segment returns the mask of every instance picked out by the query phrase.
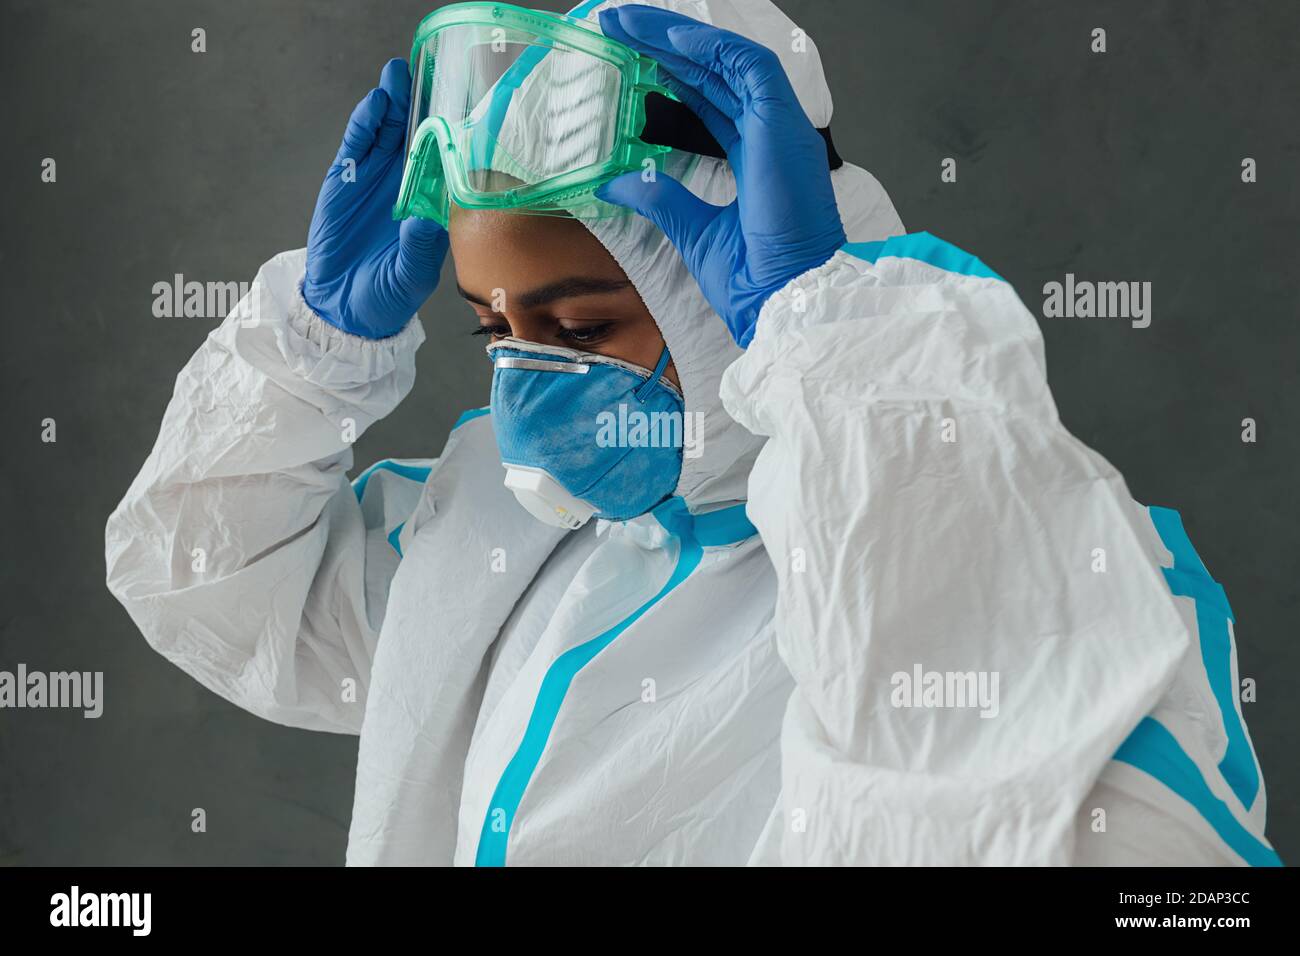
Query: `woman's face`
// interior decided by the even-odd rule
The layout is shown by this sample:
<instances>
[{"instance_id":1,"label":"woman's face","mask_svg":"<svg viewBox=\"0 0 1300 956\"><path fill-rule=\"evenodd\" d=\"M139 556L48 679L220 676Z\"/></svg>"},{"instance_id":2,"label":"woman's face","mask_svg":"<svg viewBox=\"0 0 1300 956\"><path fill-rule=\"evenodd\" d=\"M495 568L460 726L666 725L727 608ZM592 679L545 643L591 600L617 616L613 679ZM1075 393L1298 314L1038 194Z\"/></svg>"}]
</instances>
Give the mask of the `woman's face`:
<instances>
[{"instance_id":1,"label":"woman's face","mask_svg":"<svg viewBox=\"0 0 1300 956\"><path fill-rule=\"evenodd\" d=\"M472 305L480 323L477 332L495 339L509 336L540 344L560 346L611 356L653 370L665 346L661 333L643 301L613 257L580 222L571 219L488 211L472 211L453 206L449 225L450 245L460 294ZM666 371L667 378L680 388L675 367L670 362Z\"/></svg>"}]
</instances>

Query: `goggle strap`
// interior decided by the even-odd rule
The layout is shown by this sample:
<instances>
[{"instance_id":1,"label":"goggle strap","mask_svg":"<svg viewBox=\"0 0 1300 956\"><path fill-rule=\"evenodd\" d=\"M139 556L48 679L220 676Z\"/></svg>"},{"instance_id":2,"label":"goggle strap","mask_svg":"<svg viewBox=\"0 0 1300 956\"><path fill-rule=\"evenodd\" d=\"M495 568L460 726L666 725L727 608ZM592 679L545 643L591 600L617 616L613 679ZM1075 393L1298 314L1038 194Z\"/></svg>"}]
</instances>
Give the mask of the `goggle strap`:
<instances>
[{"instance_id":1,"label":"goggle strap","mask_svg":"<svg viewBox=\"0 0 1300 956\"><path fill-rule=\"evenodd\" d=\"M646 123L638 139L647 144L665 146L695 154L715 158L726 158L724 150L699 117L685 104L656 92L649 92L645 98ZM828 169L835 170L843 166L843 160L835 149L829 127L816 129L826 143Z\"/></svg>"}]
</instances>

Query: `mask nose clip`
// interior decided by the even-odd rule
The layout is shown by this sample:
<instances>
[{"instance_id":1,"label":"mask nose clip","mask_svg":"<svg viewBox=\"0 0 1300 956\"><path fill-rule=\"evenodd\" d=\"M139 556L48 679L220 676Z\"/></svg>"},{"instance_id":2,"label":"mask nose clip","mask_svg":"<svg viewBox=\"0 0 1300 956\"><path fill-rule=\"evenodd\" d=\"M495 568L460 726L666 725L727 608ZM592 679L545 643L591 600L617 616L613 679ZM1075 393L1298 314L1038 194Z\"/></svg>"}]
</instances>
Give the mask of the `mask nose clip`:
<instances>
[{"instance_id":1,"label":"mask nose clip","mask_svg":"<svg viewBox=\"0 0 1300 956\"><path fill-rule=\"evenodd\" d=\"M660 380L671 358L669 351L666 344L650 377L633 394L639 403L644 404L652 389Z\"/></svg>"}]
</instances>

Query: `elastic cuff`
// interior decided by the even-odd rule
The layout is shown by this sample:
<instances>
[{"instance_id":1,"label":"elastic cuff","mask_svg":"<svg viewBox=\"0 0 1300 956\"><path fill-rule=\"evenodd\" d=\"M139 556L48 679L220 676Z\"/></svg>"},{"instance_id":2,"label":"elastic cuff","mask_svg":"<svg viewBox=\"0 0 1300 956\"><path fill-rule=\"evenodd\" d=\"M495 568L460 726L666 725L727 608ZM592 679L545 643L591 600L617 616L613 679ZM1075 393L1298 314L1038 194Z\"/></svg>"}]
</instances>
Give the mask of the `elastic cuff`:
<instances>
[{"instance_id":1,"label":"elastic cuff","mask_svg":"<svg viewBox=\"0 0 1300 956\"><path fill-rule=\"evenodd\" d=\"M414 315L400 333L383 339L372 339L348 333L327 322L312 310L303 297L300 281L287 311L285 326L277 335L278 345L287 365L294 373L315 384L333 388L354 386L374 382L395 371L402 359L417 348L425 339L422 324Z\"/></svg>"},{"instance_id":2,"label":"elastic cuff","mask_svg":"<svg viewBox=\"0 0 1300 956\"><path fill-rule=\"evenodd\" d=\"M797 276L770 296L762 307L750 338L744 345L747 349L755 340L764 341L777 331L776 326L790 325L801 326L819 321L813 316L819 311L818 292L831 284L830 277L844 267L844 257L838 249L826 262Z\"/></svg>"}]
</instances>

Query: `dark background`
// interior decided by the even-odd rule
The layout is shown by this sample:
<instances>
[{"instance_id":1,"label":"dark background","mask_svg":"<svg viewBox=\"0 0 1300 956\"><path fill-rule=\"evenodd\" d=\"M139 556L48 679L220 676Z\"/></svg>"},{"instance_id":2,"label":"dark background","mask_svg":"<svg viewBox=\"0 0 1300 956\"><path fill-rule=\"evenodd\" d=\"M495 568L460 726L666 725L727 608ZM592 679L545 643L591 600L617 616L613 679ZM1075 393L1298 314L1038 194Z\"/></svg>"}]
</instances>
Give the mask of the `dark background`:
<instances>
[{"instance_id":1,"label":"dark background","mask_svg":"<svg viewBox=\"0 0 1300 956\"><path fill-rule=\"evenodd\" d=\"M356 739L275 727L227 705L152 652L104 587L103 524L150 449L176 374L215 321L153 318L153 284L179 274L202 281L247 281L272 254L303 245L316 193L352 107L374 84L386 59L408 54L411 34L431 0L343 2L9 1L0 2L0 85L6 92L0 167L3 338L0 395L10 431L1 448L0 669L105 671L105 716L85 721L78 711L0 710L0 864L341 863L352 799ZM1120 320L1042 320L1053 389L1067 427L1122 470L1136 500L1180 509L1195 547L1227 591L1236 615L1241 674L1258 680L1258 701L1244 706L1269 791L1269 835L1285 862L1300 856L1296 480L1300 193L1297 189L1300 3L783 0L779 5L817 41L837 103L833 127L839 152L881 178L910 231L928 230L982 257L1041 315L1042 285L1072 271L1079 279L1152 281L1153 323L1141 331ZM468 310L447 283L422 312L431 340L420 352L417 386L400 409L357 442L358 467L383 457L434 456L460 410L485 403L490 372ZM1090 53L1090 30L1106 27L1109 53ZM208 833L190 833L191 808L207 809ZM44 156L58 160L56 185L39 181ZM940 183L939 164L957 158L958 183ZM1240 161L1257 159L1259 182L1241 183ZM1258 420L1258 443L1242 444L1240 421ZM39 441L44 417L57 419L57 444ZM190 52L192 28L207 29L207 53Z\"/></svg>"}]
</instances>

